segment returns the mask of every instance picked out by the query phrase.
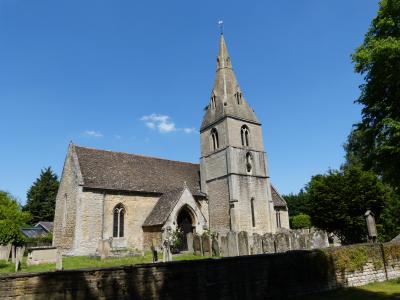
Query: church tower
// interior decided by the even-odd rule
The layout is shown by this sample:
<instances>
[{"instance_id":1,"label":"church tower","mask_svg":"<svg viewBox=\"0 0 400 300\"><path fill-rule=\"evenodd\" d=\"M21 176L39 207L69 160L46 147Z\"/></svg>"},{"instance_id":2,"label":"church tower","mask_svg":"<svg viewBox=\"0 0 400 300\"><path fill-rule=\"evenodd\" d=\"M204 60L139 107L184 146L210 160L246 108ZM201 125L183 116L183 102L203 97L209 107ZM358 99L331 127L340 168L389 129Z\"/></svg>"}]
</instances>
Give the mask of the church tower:
<instances>
[{"instance_id":1,"label":"church tower","mask_svg":"<svg viewBox=\"0 0 400 300\"><path fill-rule=\"evenodd\" d=\"M201 183L202 191L207 193L209 201L209 223L210 229L223 234L230 230L238 231L246 231L250 234L271 232L275 232L275 218L268 172L266 154L264 150L261 125L254 112L247 102L237 81L233 70L231 60L225 42L223 34L221 33L215 81L207 108L200 128L201 146Z\"/></svg>"}]
</instances>

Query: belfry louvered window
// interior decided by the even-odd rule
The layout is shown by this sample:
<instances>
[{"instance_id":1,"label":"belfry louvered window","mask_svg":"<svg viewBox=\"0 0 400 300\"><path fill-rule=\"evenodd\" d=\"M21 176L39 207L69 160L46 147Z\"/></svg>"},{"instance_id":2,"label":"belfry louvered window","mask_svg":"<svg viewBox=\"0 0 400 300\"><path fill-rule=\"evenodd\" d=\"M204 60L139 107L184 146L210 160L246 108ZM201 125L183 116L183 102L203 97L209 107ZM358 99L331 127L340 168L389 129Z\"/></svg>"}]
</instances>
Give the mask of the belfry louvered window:
<instances>
[{"instance_id":1,"label":"belfry louvered window","mask_svg":"<svg viewBox=\"0 0 400 300\"><path fill-rule=\"evenodd\" d=\"M124 235L124 220L125 210L122 204L119 204L115 206L113 213L113 237L123 237Z\"/></svg>"},{"instance_id":2,"label":"belfry louvered window","mask_svg":"<svg viewBox=\"0 0 400 300\"><path fill-rule=\"evenodd\" d=\"M211 136L212 150L215 150L219 148L219 144L218 133L216 129L214 127L211 131Z\"/></svg>"}]
</instances>

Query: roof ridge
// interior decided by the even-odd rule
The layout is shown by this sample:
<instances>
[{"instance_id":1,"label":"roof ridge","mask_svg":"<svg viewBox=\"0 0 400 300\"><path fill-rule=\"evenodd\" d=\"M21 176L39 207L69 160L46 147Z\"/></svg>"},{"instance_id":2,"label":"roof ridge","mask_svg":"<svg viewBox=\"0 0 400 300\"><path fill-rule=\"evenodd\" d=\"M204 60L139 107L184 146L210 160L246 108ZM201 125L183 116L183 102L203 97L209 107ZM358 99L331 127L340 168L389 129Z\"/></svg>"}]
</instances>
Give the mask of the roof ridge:
<instances>
[{"instance_id":1,"label":"roof ridge","mask_svg":"<svg viewBox=\"0 0 400 300\"><path fill-rule=\"evenodd\" d=\"M91 150L92 150L115 153L124 154L141 157L146 158L156 159L159 160L175 162L181 163L194 165L198 166L200 164L196 163L183 161L175 160L164 158L152 156L147 156L149 155L130 153L121 151L117 151L102 149L93 148L91 147L81 146L74 144L75 147L80 148Z\"/></svg>"}]
</instances>

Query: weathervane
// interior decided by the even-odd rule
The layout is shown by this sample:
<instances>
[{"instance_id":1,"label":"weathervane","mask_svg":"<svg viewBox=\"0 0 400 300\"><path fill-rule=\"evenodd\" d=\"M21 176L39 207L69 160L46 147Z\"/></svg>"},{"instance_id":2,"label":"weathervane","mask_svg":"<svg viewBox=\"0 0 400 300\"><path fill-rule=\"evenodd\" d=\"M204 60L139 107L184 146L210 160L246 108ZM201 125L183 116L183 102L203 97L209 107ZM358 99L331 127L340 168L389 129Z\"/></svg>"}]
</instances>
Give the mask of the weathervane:
<instances>
[{"instance_id":1,"label":"weathervane","mask_svg":"<svg viewBox=\"0 0 400 300\"><path fill-rule=\"evenodd\" d=\"M219 20L218 23L218 25L220 29L221 34L223 34L223 20Z\"/></svg>"}]
</instances>

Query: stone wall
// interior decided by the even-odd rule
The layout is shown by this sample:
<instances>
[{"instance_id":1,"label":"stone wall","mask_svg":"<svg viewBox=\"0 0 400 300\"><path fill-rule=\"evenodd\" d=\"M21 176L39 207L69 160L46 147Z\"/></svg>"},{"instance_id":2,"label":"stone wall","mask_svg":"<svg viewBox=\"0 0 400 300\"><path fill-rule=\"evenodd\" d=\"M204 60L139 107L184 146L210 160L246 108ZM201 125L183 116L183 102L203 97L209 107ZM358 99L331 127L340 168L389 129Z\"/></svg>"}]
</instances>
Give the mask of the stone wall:
<instances>
[{"instance_id":1,"label":"stone wall","mask_svg":"<svg viewBox=\"0 0 400 300\"><path fill-rule=\"evenodd\" d=\"M289 296L313 293L345 286L350 286L400 277L400 244L383 244L383 251L380 244L368 245L359 245L348 247L340 247L342 252L353 253L355 249L362 252L364 248L377 254L367 259L366 263L353 272L341 270L340 255L335 251L331 252L317 250L257 255L216 259L210 259L118 267L101 269L61 271L0 276L0 294L3 299L146 299L284 299Z\"/></svg>"}]
</instances>

